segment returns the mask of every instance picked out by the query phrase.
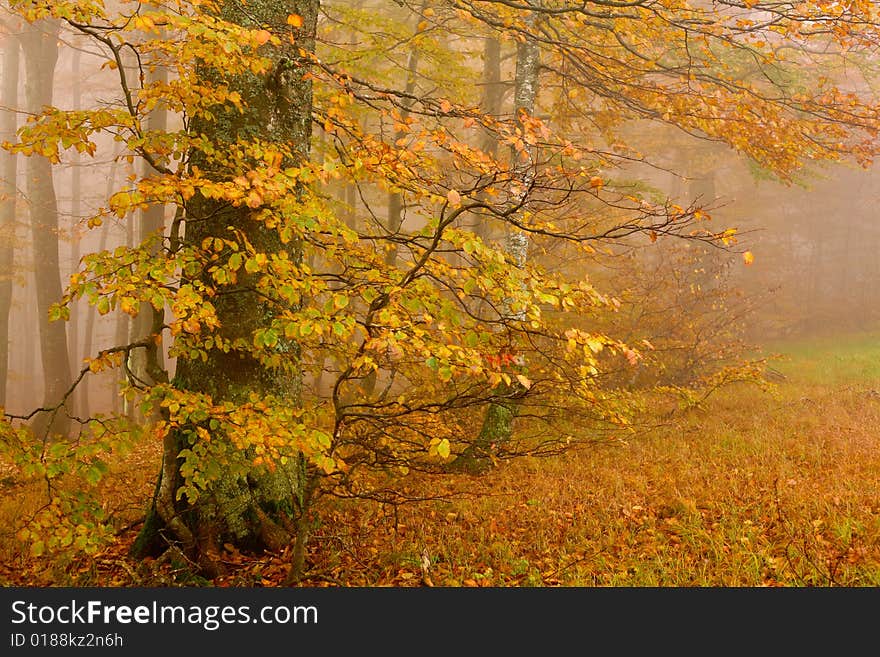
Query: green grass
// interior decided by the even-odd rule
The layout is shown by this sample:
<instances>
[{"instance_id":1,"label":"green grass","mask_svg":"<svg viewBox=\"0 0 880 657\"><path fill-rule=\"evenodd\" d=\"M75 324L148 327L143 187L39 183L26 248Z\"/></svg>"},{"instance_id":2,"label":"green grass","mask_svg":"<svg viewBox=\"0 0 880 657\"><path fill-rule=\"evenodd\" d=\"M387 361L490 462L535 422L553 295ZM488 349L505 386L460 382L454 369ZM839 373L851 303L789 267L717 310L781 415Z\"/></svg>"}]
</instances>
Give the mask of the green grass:
<instances>
[{"instance_id":1,"label":"green grass","mask_svg":"<svg viewBox=\"0 0 880 657\"><path fill-rule=\"evenodd\" d=\"M772 366L787 376L799 382L833 385L844 385L857 383L874 384L880 382L880 332L867 332L839 336L807 338L794 341L770 343L765 347L765 354L779 354L780 358Z\"/></svg>"}]
</instances>

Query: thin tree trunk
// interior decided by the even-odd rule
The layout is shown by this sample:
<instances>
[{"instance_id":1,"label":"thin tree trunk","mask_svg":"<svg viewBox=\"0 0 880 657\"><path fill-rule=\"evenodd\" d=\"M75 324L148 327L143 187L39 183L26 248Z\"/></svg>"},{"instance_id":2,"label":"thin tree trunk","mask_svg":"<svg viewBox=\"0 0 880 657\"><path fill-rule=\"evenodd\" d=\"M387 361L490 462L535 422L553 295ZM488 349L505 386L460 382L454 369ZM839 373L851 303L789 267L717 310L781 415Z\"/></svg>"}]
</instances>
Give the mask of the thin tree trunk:
<instances>
[{"instance_id":1,"label":"thin tree trunk","mask_svg":"<svg viewBox=\"0 0 880 657\"><path fill-rule=\"evenodd\" d=\"M406 81L404 91L404 99L402 103L401 123L405 123L409 116L413 102L412 97L416 89L417 75L420 57L420 51L417 45L413 45L409 53L406 74ZM389 236L393 237L399 232L403 219L404 200L401 192L390 192L388 199L388 212L386 225ZM398 253L396 243L392 242L386 254L385 263L392 267L396 265ZM423 1L416 18L417 25L421 23L423 15L428 5L427 0ZM395 142L405 137L407 133L399 131L394 135ZM416 35L420 31L417 26Z\"/></svg>"},{"instance_id":2,"label":"thin tree trunk","mask_svg":"<svg viewBox=\"0 0 880 657\"><path fill-rule=\"evenodd\" d=\"M501 81L501 44L499 39L494 36L484 38L483 79L483 89L481 107L483 113L493 118L498 118L502 111L504 91ZM481 150L489 156L494 161L498 159L499 145L496 134L490 130L485 130L481 142ZM480 217L476 217L475 233L483 240L488 240L491 236L491 225Z\"/></svg>"},{"instance_id":3,"label":"thin tree trunk","mask_svg":"<svg viewBox=\"0 0 880 657\"><path fill-rule=\"evenodd\" d=\"M81 170L82 162L78 150L72 154L71 184L71 231L70 235L71 265L74 269L78 269L81 255L79 228L81 209L82 181ZM82 362L80 347L81 300L77 300L71 306L68 324L68 347L71 359L70 367L72 372L77 372ZM78 111L82 107L81 70L81 51L75 47L72 54L71 66L72 86L72 107ZM83 403L83 385L74 392L70 405L81 417L88 417L89 409Z\"/></svg>"},{"instance_id":4,"label":"thin tree trunk","mask_svg":"<svg viewBox=\"0 0 880 657\"><path fill-rule=\"evenodd\" d=\"M34 155L27 159L27 189L30 205L30 214L35 266L36 293L41 352L44 381L44 407L53 408L61 404L72 382L70 371L65 322L48 322L48 308L62 298L59 252L59 223L57 199L54 186L52 164L44 156ZM28 26L21 40L25 57L26 83L25 87L26 105L29 112L36 113L53 102L54 72L58 55L57 43L59 27L56 21L43 20ZM47 432L67 436L70 424L67 407L63 406L56 411L38 414L34 427L39 436Z\"/></svg>"},{"instance_id":5,"label":"thin tree trunk","mask_svg":"<svg viewBox=\"0 0 880 657\"><path fill-rule=\"evenodd\" d=\"M161 327L164 322L164 310L158 311L149 303L141 303L137 316L130 321L130 339L132 343L140 341L150 336L155 337L148 349L139 349L132 352L129 361L129 368L139 385L151 385L157 383L149 373L153 372L164 371L165 367L161 342ZM141 223L137 237L141 242L157 233L163 232L165 224L165 205L153 204L141 213ZM145 127L148 133L166 132L168 123L168 113L165 107L160 105L151 112L147 118ZM163 66L152 69L148 76L148 83L165 83L168 79L167 69ZM148 419L140 417L137 404L133 404L130 411L134 420L144 421ZM143 161L144 175L149 175L150 165ZM157 253L161 247L158 245L152 252Z\"/></svg>"},{"instance_id":6,"label":"thin tree trunk","mask_svg":"<svg viewBox=\"0 0 880 657\"><path fill-rule=\"evenodd\" d=\"M493 391L493 398L488 407L480 431L475 439L451 464L451 469L477 473L485 471L491 464L491 453L512 437L515 421L524 389L515 382L510 384L500 383ZM540 50L537 41L527 36L518 43L515 78L514 109L515 120L520 128L524 127L522 120L523 115L533 115L538 89L540 62ZM527 146L523 151L519 152L514 149L511 154L513 174L520 189L519 195L514 202L519 206L529 193L534 177L534 155ZM505 251L515 267L523 268L527 262L529 241L525 233L508 227L505 246ZM501 310L503 323L514 327L525 319L524 311L515 311L506 302ZM529 26L534 26L536 18L533 13L526 19Z\"/></svg>"},{"instance_id":7,"label":"thin tree trunk","mask_svg":"<svg viewBox=\"0 0 880 657\"><path fill-rule=\"evenodd\" d=\"M98 315L97 310L90 305L87 309L87 315L84 330L83 353L86 358L92 356L96 320ZM120 145L116 143L108 176L105 191L103 198L109 198L114 191L118 166L118 159L120 151ZM88 417L91 407L91 399L90 395L94 376L88 376L81 382L81 405L85 413L84 417ZM97 252L101 252L106 249L110 228L110 222L103 222ZM121 340L113 344L118 346L128 333L127 327L128 315L119 313L122 325L122 333ZM112 402L112 409L114 413L119 413L119 396L114 394ZM117 338L120 338L117 331Z\"/></svg>"},{"instance_id":8,"label":"thin tree trunk","mask_svg":"<svg viewBox=\"0 0 880 657\"><path fill-rule=\"evenodd\" d=\"M391 191L388 196L386 227L388 237L392 240L388 245L384 263L390 267L396 267L398 258L398 247L394 240L401 228L404 216L404 198L402 193L398 191ZM404 89L400 122L405 124L410 115L411 108L413 103L412 97L416 89L416 85L420 54L418 47L414 44L411 48L409 53L406 71L406 81ZM361 396L366 399L371 397L375 389L379 375L377 370L371 370L364 378L361 385ZM428 4L427 0L423 0L421 7L415 18L417 26L415 32L418 36L419 27ZM395 133L394 138L395 143L405 137L406 133L402 130Z\"/></svg>"},{"instance_id":9,"label":"thin tree trunk","mask_svg":"<svg viewBox=\"0 0 880 657\"><path fill-rule=\"evenodd\" d=\"M17 154L0 151L0 167L2 178L0 190L0 407L7 407L7 387L9 368L9 342L10 338L9 323L12 299L13 251L15 239L17 187ZM2 123L0 123L0 140L14 140L17 127L17 116L15 109L18 105L18 93L20 58L20 48L17 36L6 34L3 43L3 76L0 103L2 107Z\"/></svg>"}]
</instances>

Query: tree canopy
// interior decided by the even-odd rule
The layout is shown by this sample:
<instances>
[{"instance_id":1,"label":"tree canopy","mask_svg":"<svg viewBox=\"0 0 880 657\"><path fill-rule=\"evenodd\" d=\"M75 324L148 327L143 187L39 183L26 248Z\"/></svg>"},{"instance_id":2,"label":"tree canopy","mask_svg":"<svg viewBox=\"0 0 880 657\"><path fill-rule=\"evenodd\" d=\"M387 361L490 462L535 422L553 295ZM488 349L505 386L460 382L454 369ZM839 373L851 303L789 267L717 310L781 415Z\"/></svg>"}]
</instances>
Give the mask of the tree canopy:
<instances>
[{"instance_id":1,"label":"tree canopy","mask_svg":"<svg viewBox=\"0 0 880 657\"><path fill-rule=\"evenodd\" d=\"M118 145L117 157L144 164L87 220L91 229L116 220L140 226L147 212L162 207L160 224L131 243L86 253L48 317L63 323L76 299L85 299L101 313L151 314L145 335L97 350L73 380L118 367L127 374L119 393L143 408L141 427L112 416L79 418L83 441L50 436L54 424L28 425L20 420L68 413L65 394L26 417L8 416L3 438L29 467L49 478L75 473L97 480L106 452L141 430L164 445L151 528L140 549L176 542L208 573L219 566L213 557L223 541L277 548L294 541L303 550L312 503L323 494L395 501L408 498L398 479L411 471L450 472L465 454L487 464L519 455L555 454L577 444L624 435L646 398L628 383L657 358L646 320L625 331L618 320L631 305L620 278L605 275L602 262L623 262L623 273L659 272L637 304L655 304L675 275L650 259L667 244L699 245L704 263L738 247L736 227L713 222L711 193L671 199L635 172L668 170L662 155L694 139L722 146L784 182L806 167L848 159L867 167L877 151L878 107L873 85L879 11L873 2L688 2L684 0L484 0L323 2L302 0L108 2L55 0L11 2L11 12L32 24L84 37L104 60L102 77L113 76L115 95L89 108L42 107L4 148L54 164L73 151L90 157ZM48 513L73 518L70 532L25 531L44 548L71 544L78 528L102 519L81 500L56 499ZM727 360L712 381L755 374L751 367Z\"/></svg>"}]
</instances>

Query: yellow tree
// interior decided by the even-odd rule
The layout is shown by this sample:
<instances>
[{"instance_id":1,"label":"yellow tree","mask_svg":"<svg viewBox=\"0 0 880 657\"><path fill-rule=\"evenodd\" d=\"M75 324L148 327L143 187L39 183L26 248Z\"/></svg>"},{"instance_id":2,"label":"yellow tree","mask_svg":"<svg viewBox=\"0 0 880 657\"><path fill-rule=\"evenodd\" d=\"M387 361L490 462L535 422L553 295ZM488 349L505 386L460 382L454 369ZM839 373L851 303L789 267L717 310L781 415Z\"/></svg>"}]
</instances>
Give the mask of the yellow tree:
<instances>
[{"instance_id":1,"label":"yellow tree","mask_svg":"<svg viewBox=\"0 0 880 657\"><path fill-rule=\"evenodd\" d=\"M638 349L596 329L599 317L618 307L613 291L596 290L578 259L637 236L670 236L723 244L732 233L708 228L704 209L654 198L614 181L614 171L639 158L639 145L622 129L633 119L669 124L689 133L728 144L785 179L806 163L852 156L867 163L876 151L877 105L863 89L840 89L828 78L809 88L791 84L790 73L816 67L814 43L833 60L869 51L876 40L876 11L870 3L718 4L708 7L673 0L571 2L503 0L343 4L324 3L333 29L357 12L377 16L374 40L321 41L318 1L122 3L112 10L84 0L15 4L26 20L56 19L95 40L119 74L120 104L72 112L49 107L22 129L12 151L56 160L62 147L94 153L94 134L107 131L150 167L111 197L93 226L113 215L131 222L152 206L173 206L173 219L134 247L88 254L52 315L64 320L68 301L85 296L102 314L115 310L137 315L146 303L157 312L149 336L96 353L87 370L124 365L135 350L146 354L146 377L133 377L125 392L160 414L147 431L164 445L161 476L141 551L176 542L202 571L216 575L223 543L276 549L293 543L292 581L304 572L310 508L323 493L395 501L407 497L397 478L414 469L444 473L454 456L476 451L485 459L558 452L609 427L626 427L633 399L603 382L603 373L640 362ZM480 92L458 70L480 71L476 57L485 38L495 39L513 60L514 99L504 108L479 107ZM355 222L338 211L325 187L333 181L358 186L365 210ZM520 412L516 429L508 412L502 433L480 431L486 412L510 396L514 390ZM179 118L179 129L150 125L150 113L163 106ZM171 340L176 371L165 371L156 355L158 339ZM121 63L123 50L135 53L144 75L129 77ZM95 438L113 441L112 422L95 422ZM22 431L10 424L6 443L20 445ZM168 78L146 75L153 68L168 67ZM434 82L416 87L410 73Z\"/></svg>"}]
</instances>

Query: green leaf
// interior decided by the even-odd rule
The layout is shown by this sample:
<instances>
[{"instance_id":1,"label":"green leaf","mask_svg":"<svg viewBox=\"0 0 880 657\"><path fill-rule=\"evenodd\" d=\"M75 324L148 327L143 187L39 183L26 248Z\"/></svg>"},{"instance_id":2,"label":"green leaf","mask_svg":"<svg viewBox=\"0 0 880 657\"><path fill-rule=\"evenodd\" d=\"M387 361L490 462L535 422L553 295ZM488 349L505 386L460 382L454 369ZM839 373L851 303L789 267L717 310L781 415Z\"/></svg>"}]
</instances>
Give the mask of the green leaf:
<instances>
[{"instance_id":1,"label":"green leaf","mask_svg":"<svg viewBox=\"0 0 880 657\"><path fill-rule=\"evenodd\" d=\"M103 475L101 469L93 465L84 472L84 476L86 480L90 485L94 486L98 484L101 479Z\"/></svg>"},{"instance_id":2,"label":"green leaf","mask_svg":"<svg viewBox=\"0 0 880 657\"><path fill-rule=\"evenodd\" d=\"M58 304L54 304L49 308L49 312L48 314L50 322L57 321L62 319L65 320L69 319L69 309L65 306Z\"/></svg>"}]
</instances>

